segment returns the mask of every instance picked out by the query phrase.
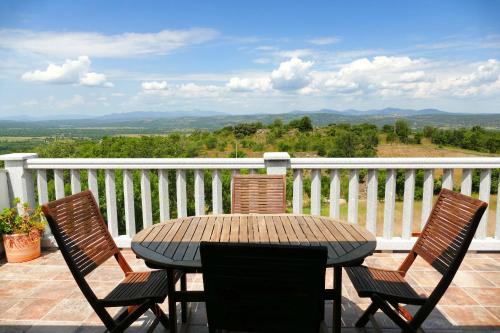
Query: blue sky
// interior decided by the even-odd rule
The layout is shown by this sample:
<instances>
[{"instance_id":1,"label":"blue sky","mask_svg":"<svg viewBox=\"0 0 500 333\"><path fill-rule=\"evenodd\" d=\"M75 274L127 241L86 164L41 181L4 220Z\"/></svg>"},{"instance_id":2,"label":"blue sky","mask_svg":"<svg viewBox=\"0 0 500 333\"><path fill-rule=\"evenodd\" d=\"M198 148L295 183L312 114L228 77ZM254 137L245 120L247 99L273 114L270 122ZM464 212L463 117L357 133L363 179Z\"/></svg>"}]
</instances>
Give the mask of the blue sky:
<instances>
[{"instance_id":1,"label":"blue sky","mask_svg":"<svg viewBox=\"0 0 500 333\"><path fill-rule=\"evenodd\" d=\"M215 110L233 113L284 112L293 110L342 109L370 109L390 106L408 108L437 108L454 112L500 112L500 1L260 1L174 1L1 1L0 7L0 117L21 115L44 116L98 115L115 112L149 111Z\"/></svg>"}]
</instances>

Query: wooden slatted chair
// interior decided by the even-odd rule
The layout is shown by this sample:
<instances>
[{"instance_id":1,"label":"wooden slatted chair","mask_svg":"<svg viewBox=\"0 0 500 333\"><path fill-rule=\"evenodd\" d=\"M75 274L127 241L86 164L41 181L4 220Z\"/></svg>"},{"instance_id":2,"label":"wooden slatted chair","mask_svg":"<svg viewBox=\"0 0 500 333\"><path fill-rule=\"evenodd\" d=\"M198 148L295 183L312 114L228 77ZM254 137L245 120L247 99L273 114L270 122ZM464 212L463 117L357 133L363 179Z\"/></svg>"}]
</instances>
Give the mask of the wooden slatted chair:
<instances>
[{"instance_id":1,"label":"wooden slatted chair","mask_svg":"<svg viewBox=\"0 0 500 333\"><path fill-rule=\"evenodd\" d=\"M167 275L165 271L133 272L116 245L106 226L92 193L89 190L42 205L42 209L61 252L76 282L86 298L106 327L109 332L122 332L149 309L156 315L152 328L160 322L168 329L169 325L168 318L157 304L164 302L167 295ZM86 276L111 257L115 258L125 275L124 279L106 296L100 300L95 294L86 280ZM105 307L124 307L114 319Z\"/></svg>"},{"instance_id":2,"label":"wooden slatted chair","mask_svg":"<svg viewBox=\"0 0 500 333\"><path fill-rule=\"evenodd\" d=\"M311 333L326 332L322 319L324 310L324 296L327 249L321 246L301 247L285 245L201 242L200 251L203 270L203 280L209 332L213 333L222 330L254 332L282 332Z\"/></svg>"},{"instance_id":3,"label":"wooden slatted chair","mask_svg":"<svg viewBox=\"0 0 500 333\"><path fill-rule=\"evenodd\" d=\"M487 203L443 188L425 226L410 253L396 271L385 270L361 266L345 268L357 292L360 297L370 297L372 302L360 319L356 323L356 327L363 327L379 308L406 332L416 332L444 294L455 275L466 253L486 208ZM419 295L407 282L404 277L415 260L419 255L442 275L436 287L428 297ZM414 316L400 304L420 305Z\"/></svg>"},{"instance_id":4,"label":"wooden slatted chair","mask_svg":"<svg viewBox=\"0 0 500 333\"><path fill-rule=\"evenodd\" d=\"M251 213L264 214L277 214L286 212L286 181L285 176L275 175L236 175L233 177L232 200L231 212L234 214L247 214Z\"/></svg>"}]
</instances>

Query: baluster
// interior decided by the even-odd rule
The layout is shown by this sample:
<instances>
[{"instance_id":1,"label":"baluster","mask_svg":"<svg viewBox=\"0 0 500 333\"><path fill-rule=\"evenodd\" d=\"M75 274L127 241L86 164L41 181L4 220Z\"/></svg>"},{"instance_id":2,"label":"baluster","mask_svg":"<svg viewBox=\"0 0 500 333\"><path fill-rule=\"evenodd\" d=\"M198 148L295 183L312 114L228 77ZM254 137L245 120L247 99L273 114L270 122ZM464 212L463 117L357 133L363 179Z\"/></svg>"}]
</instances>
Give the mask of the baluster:
<instances>
[{"instance_id":1,"label":"baluster","mask_svg":"<svg viewBox=\"0 0 500 333\"><path fill-rule=\"evenodd\" d=\"M222 181L221 179L220 170L213 170L212 173L212 202L213 214L222 214L223 212L222 199Z\"/></svg>"},{"instance_id":2,"label":"baluster","mask_svg":"<svg viewBox=\"0 0 500 333\"><path fill-rule=\"evenodd\" d=\"M249 172L250 175L258 174L258 171L255 169L250 169Z\"/></svg>"},{"instance_id":3,"label":"baluster","mask_svg":"<svg viewBox=\"0 0 500 333\"><path fill-rule=\"evenodd\" d=\"M443 169L442 184L442 188L447 188L445 189L453 190L453 169Z\"/></svg>"},{"instance_id":4,"label":"baluster","mask_svg":"<svg viewBox=\"0 0 500 333\"><path fill-rule=\"evenodd\" d=\"M141 172L141 199L142 209L143 223L143 227L146 228L152 225L152 213L151 194L150 179L149 170L143 169Z\"/></svg>"},{"instance_id":5,"label":"baluster","mask_svg":"<svg viewBox=\"0 0 500 333\"><path fill-rule=\"evenodd\" d=\"M76 169L72 169L70 170L71 186L71 193L74 194L81 192L81 191L80 170Z\"/></svg>"},{"instance_id":6,"label":"baluster","mask_svg":"<svg viewBox=\"0 0 500 333\"><path fill-rule=\"evenodd\" d=\"M170 219L169 201L168 174L167 170L160 169L158 170L159 188L159 196L160 218L160 223Z\"/></svg>"},{"instance_id":7,"label":"baluster","mask_svg":"<svg viewBox=\"0 0 500 333\"><path fill-rule=\"evenodd\" d=\"M411 237L413 225L414 203L415 183L415 169L410 169L405 171L404 195L403 210L403 216L402 239L410 239Z\"/></svg>"},{"instance_id":8,"label":"baluster","mask_svg":"<svg viewBox=\"0 0 500 333\"><path fill-rule=\"evenodd\" d=\"M177 194L176 192L177 198L177 217L186 217L187 215L187 206L186 183L186 171L182 169L178 169L177 171L176 169L176 188Z\"/></svg>"},{"instance_id":9,"label":"baluster","mask_svg":"<svg viewBox=\"0 0 500 333\"><path fill-rule=\"evenodd\" d=\"M396 170L392 169L388 169L386 172L385 191L384 214L383 237L384 239L388 239L392 238L393 234L394 215L395 209L395 204L396 182Z\"/></svg>"},{"instance_id":10,"label":"baluster","mask_svg":"<svg viewBox=\"0 0 500 333\"><path fill-rule=\"evenodd\" d=\"M135 235L136 231L135 218L134 193L133 180L133 175L131 170L123 170L123 175L124 197L125 222L126 229L126 233L131 239Z\"/></svg>"},{"instance_id":11,"label":"baluster","mask_svg":"<svg viewBox=\"0 0 500 333\"><path fill-rule=\"evenodd\" d=\"M330 217L338 219L340 218L340 171L337 169L332 169L330 172Z\"/></svg>"},{"instance_id":12,"label":"baluster","mask_svg":"<svg viewBox=\"0 0 500 333\"><path fill-rule=\"evenodd\" d=\"M462 194L470 196L472 192L472 170L470 169L464 169L463 168L462 173L461 192Z\"/></svg>"},{"instance_id":13,"label":"baluster","mask_svg":"<svg viewBox=\"0 0 500 333\"><path fill-rule=\"evenodd\" d=\"M42 205L48 202L49 202L48 195L47 178L47 174L45 169L40 169L38 170L37 171L37 181L38 195L38 199L39 205Z\"/></svg>"},{"instance_id":14,"label":"baluster","mask_svg":"<svg viewBox=\"0 0 500 333\"><path fill-rule=\"evenodd\" d=\"M118 237L117 207L116 202L116 191L115 174L114 170L106 169L105 172L105 185L106 205L107 211L108 229L113 237Z\"/></svg>"},{"instance_id":15,"label":"baluster","mask_svg":"<svg viewBox=\"0 0 500 333\"><path fill-rule=\"evenodd\" d=\"M194 173L195 178L194 181L194 185L195 207L195 215L204 215L205 213L205 205L204 182L204 170L195 170Z\"/></svg>"},{"instance_id":16,"label":"baluster","mask_svg":"<svg viewBox=\"0 0 500 333\"><path fill-rule=\"evenodd\" d=\"M313 169L311 172L311 178L312 176L311 185L311 214L314 215L321 215L321 170L319 169Z\"/></svg>"},{"instance_id":17,"label":"baluster","mask_svg":"<svg viewBox=\"0 0 500 333\"><path fill-rule=\"evenodd\" d=\"M302 214L303 212L303 179L302 170L300 169L295 169L293 172L293 213L296 214Z\"/></svg>"},{"instance_id":18,"label":"baluster","mask_svg":"<svg viewBox=\"0 0 500 333\"><path fill-rule=\"evenodd\" d=\"M378 195L378 173L376 169L369 169L367 177L368 178L367 185L367 197L366 226L367 230L375 234L376 232L377 215Z\"/></svg>"},{"instance_id":19,"label":"baluster","mask_svg":"<svg viewBox=\"0 0 500 333\"><path fill-rule=\"evenodd\" d=\"M91 192L92 192L97 203L98 206L99 204L99 198L98 187L97 174L97 170L93 169L89 169L88 172L88 187Z\"/></svg>"},{"instance_id":20,"label":"baluster","mask_svg":"<svg viewBox=\"0 0 500 333\"><path fill-rule=\"evenodd\" d=\"M434 169L424 169L424 173L423 194L422 203L421 230L427 222L429 216L432 208L433 203L434 181Z\"/></svg>"},{"instance_id":21,"label":"baluster","mask_svg":"<svg viewBox=\"0 0 500 333\"><path fill-rule=\"evenodd\" d=\"M348 222L356 224L358 223L358 212L359 190L359 169L351 169L349 177L349 182L348 205Z\"/></svg>"},{"instance_id":22,"label":"baluster","mask_svg":"<svg viewBox=\"0 0 500 333\"><path fill-rule=\"evenodd\" d=\"M482 169L480 175L480 182L479 195L479 199L489 204L491 184L491 169ZM489 208L486 209L481 219L480 223L476 232L476 236L478 239L482 239L486 238L487 234L487 227L489 216Z\"/></svg>"},{"instance_id":23,"label":"baluster","mask_svg":"<svg viewBox=\"0 0 500 333\"><path fill-rule=\"evenodd\" d=\"M497 193L496 212L496 222L495 235L495 239L496 239L500 240L500 197L499 199L500 191L500 180L499 178L498 185Z\"/></svg>"},{"instance_id":24,"label":"baluster","mask_svg":"<svg viewBox=\"0 0 500 333\"><path fill-rule=\"evenodd\" d=\"M55 169L54 172L55 194L57 200L65 197L64 178L64 170L58 169Z\"/></svg>"}]
</instances>

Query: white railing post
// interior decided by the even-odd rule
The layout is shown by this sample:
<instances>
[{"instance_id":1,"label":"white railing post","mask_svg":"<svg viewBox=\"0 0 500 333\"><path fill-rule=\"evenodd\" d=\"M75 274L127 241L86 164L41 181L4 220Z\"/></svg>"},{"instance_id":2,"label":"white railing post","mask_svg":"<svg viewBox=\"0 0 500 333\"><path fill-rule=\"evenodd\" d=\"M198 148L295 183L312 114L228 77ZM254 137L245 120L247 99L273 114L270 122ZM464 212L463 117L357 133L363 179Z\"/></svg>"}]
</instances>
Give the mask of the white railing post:
<instances>
[{"instance_id":1,"label":"white railing post","mask_svg":"<svg viewBox=\"0 0 500 333\"><path fill-rule=\"evenodd\" d=\"M177 217L187 217L187 205L186 182L186 171L183 169L176 169L176 192L177 198Z\"/></svg>"},{"instance_id":2,"label":"white railing post","mask_svg":"<svg viewBox=\"0 0 500 333\"><path fill-rule=\"evenodd\" d=\"M460 187L461 194L465 195L470 196L472 192L472 170L470 169L463 169L462 172L462 176L461 189Z\"/></svg>"},{"instance_id":3,"label":"white railing post","mask_svg":"<svg viewBox=\"0 0 500 333\"><path fill-rule=\"evenodd\" d=\"M25 164L28 159L38 158L36 153L14 153L0 156L0 160L3 160L5 164L5 170L7 170L7 175L10 198L19 198L22 203L28 203L30 207L35 207L36 203L35 204L34 181L32 171L25 168Z\"/></svg>"},{"instance_id":4,"label":"white railing post","mask_svg":"<svg viewBox=\"0 0 500 333\"><path fill-rule=\"evenodd\" d=\"M293 173L293 213L296 214L302 214L303 212L303 183L302 170L300 169L295 169Z\"/></svg>"},{"instance_id":5,"label":"white railing post","mask_svg":"<svg viewBox=\"0 0 500 333\"><path fill-rule=\"evenodd\" d=\"M358 224L358 213L359 191L359 169L353 169L350 171L349 180L348 205L348 223Z\"/></svg>"},{"instance_id":6,"label":"white railing post","mask_svg":"<svg viewBox=\"0 0 500 333\"><path fill-rule=\"evenodd\" d=\"M290 164L290 155L286 152L266 152L263 156L267 174L272 175L286 175L288 168Z\"/></svg>"},{"instance_id":7,"label":"white railing post","mask_svg":"<svg viewBox=\"0 0 500 333\"><path fill-rule=\"evenodd\" d=\"M404 195L403 207L402 236L403 239L410 239L411 237L413 225L414 203L415 183L415 169L409 169L405 172Z\"/></svg>"},{"instance_id":8,"label":"white railing post","mask_svg":"<svg viewBox=\"0 0 500 333\"><path fill-rule=\"evenodd\" d=\"M99 198L98 183L98 179L97 170L93 169L89 169L88 172L88 187L89 189L93 194L96 201L97 205L99 205Z\"/></svg>"},{"instance_id":9,"label":"white railing post","mask_svg":"<svg viewBox=\"0 0 500 333\"><path fill-rule=\"evenodd\" d=\"M3 169L0 169L0 210L10 207L11 203L9 192L7 176L7 171Z\"/></svg>"},{"instance_id":10,"label":"white railing post","mask_svg":"<svg viewBox=\"0 0 500 333\"><path fill-rule=\"evenodd\" d=\"M116 192L115 174L114 170L107 169L105 172L105 194L106 198L107 218L108 228L110 232L113 237L118 237L118 220L117 215Z\"/></svg>"},{"instance_id":11,"label":"white railing post","mask_svg":"<svg viewBox=\"0 0 500 333\"><path fill-rule=\"evenodd\" d=\"M367 177L367 198L366 221L366 226L367 230L373 233L376 233L377 217L378 193L378 177L377 170L373 169L369 169Z\"/></svg>"},{"instance_id":12,"label":"white railing post","mask_svg":"<svg viewBox=\"0 0 500 333\"><path fill-rule=\"evenodd\" d=\"M443 169L442 182L442 188L447 188L445 189L453 190L453 169L450 169L446 168L448 169Z\"/></svg>"},{"instance_id":13,"label":"white railing post","mask_svg":"<svg viewBox=\"0 0 500 333\"><path fill-rule=\"evenodd\" d=\"M434 183L434 169L425 169L424 172L423 195L422 200L421 228L422 230L425 225L431 212L433 203Z\"/></svg>"},{"instance_id":14,"label":"white railing post","mask_svg":"<svg viewBox=\"0 0 500 333\"><path fill-rule=\"evenodd\" d=\"M195 215L204 215L205 213L205 204L204 181L204 170L198 169L194 171L194 185L195 207Z\"/></svg>"},{"instance_id":15,"label":"white railing post","mask_svg":"<svg viewBox=\"0 0 500 333\"><path fill-rule=\"evenodd\" d=\"M72 169L70 170L71 190L72 194L76 194L80 192L82 192L81 191L80 170L76 169Z\"/></svg>"},{"instance_id":16,"label":"white railing post","mask_svg":"<svg viewBox=\"0 0 500 333\"><path fill-rule=\"evenodd\" d=\"M222 182L221 177L220 170L213 170L212 173L212 206L213 214L222 214L223 212L222 197Z\"/></svg>"},{"instance_id":17,"label":"white railing post","mask_svg":"<svg viewBox=\"0 0 500 333\"><path fill-rule=\"evenodd\" d=\"M170 219L169 192L168 178L168 174L167 170L161 169L158 170L159 192L159 196L160 218L160 222L164 222L169 219Z\"/></svg>"},{"instance_id":18,"label":"white railing post","mask_svg":"<svg viewBox=\"0 0 500 333\"><path fill-rule=\"evenodd\" d=\"M131 170L123 170L124 204L126 235L131 239L134 235L136 233L135 218L134 192L133 183L133 175Z\"/></svg>"},{"instance_id":19,"label":"white railing post","mask_svg":"<svg viewBox=\"0 0 500 333\"><path fill-rule=\"evenodd\" d=\"M55 169L54 172L54 177L55 195L56 199L60 199L65 197L64 173L64 170L60 169Z\"/></svg>"},{"instance_id":20,"label":"white railing post","mask_svg":"<svg viewBox=\"0 0 500 333\"><path fill-rule=\"evenodd\" d=\"M491 179L491 169L482 169L480 175L480 182L479 195L479 199L489 204L490 199ZM489 216L489 207L487 207L481 219L480 223L476 232L476 236L478 239L482 239L486 238L487 234L487 227Z\"/></svg>"},{"instance_id":21,"label":"white railing post","mask_svg":"<svg viewBox=\"0 0 500 333\"><path fill-rule=\"evenodd\" d=\"M338 219L340 218L340 170L336 169L332 169L330 172L330 199L329 197L330 203L330 217Z\"/></svg>"},{"instance_id":22,"label":"white railing post","mask_svg":"<svg viewBox=\"0 0 500 333\"><path fill-rule=\"evenodd\" d=\"M141 172L140 185L141 183L141 199L142 207L143 227L146 228L152 225L153 221L152 220L152 211L151 194L150 177L149 170L142 169Z\"/></svg>"},{"instance_id":23,"label":"white railing post","mask_svg":"<svg viewBox=\"0 0 500 333\"><path fill-rule=\"evenodd\" d=\"M321 215L321 170L319 169L313 169L311 172L311 214L314 215Z\"/></svg>"},{"instance_id":24,"label":"white railing post","mask_svg":"<svg viewBox=\"0 0 500 333\"><path fill-rule=\"evenodd\" d=\"M495 229L495 233L494 238L498 240L500 240L500 200L498 196L500 195L500 180L498 181L497 198L496 216L496 220L495 222L496 224Z\"/></svg>"},{"instance_id":25,"label":"white railing post","mask_svg":"<svg viewBox=\"0 0 500 333\"><path fill-rule=\"evenodd\" d=\"M386 172L385 191L384 213L383 236L384 239L388 239L392 238L393 234L393 228L395 212L395 207L396 185L396 170L392 169L388 169Z\"/></svg>"}]
</instances>

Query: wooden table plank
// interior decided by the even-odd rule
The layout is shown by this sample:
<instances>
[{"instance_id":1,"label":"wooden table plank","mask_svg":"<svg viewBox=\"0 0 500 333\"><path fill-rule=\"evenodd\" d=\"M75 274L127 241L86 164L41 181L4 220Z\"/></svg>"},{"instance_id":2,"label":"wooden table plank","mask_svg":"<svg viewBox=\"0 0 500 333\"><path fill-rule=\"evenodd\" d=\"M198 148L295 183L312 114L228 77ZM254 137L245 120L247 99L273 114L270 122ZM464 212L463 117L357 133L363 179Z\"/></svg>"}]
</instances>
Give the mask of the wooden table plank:
<instances>
[{"instance_id":1,"label":"wooden table plank","mask_svg":"<svg viewBox=\"0 0 500 333\"><path fill-rule=\"evenodd\" d=\"M336 267L346 264L357 263L375 250L376 241L375 237L357 225L340 223L333 219L326 217L288 214L244 215L216 215L180 218L155 225L138 233L132 241L132 248L141 258L161 266L178 268L182 267L200 269L201 265L199 247L200 241L222 242L263 243L305 245L321 245L326 247L328 251L328 258L327 265Z\"/></svg>"}]
</instances>

